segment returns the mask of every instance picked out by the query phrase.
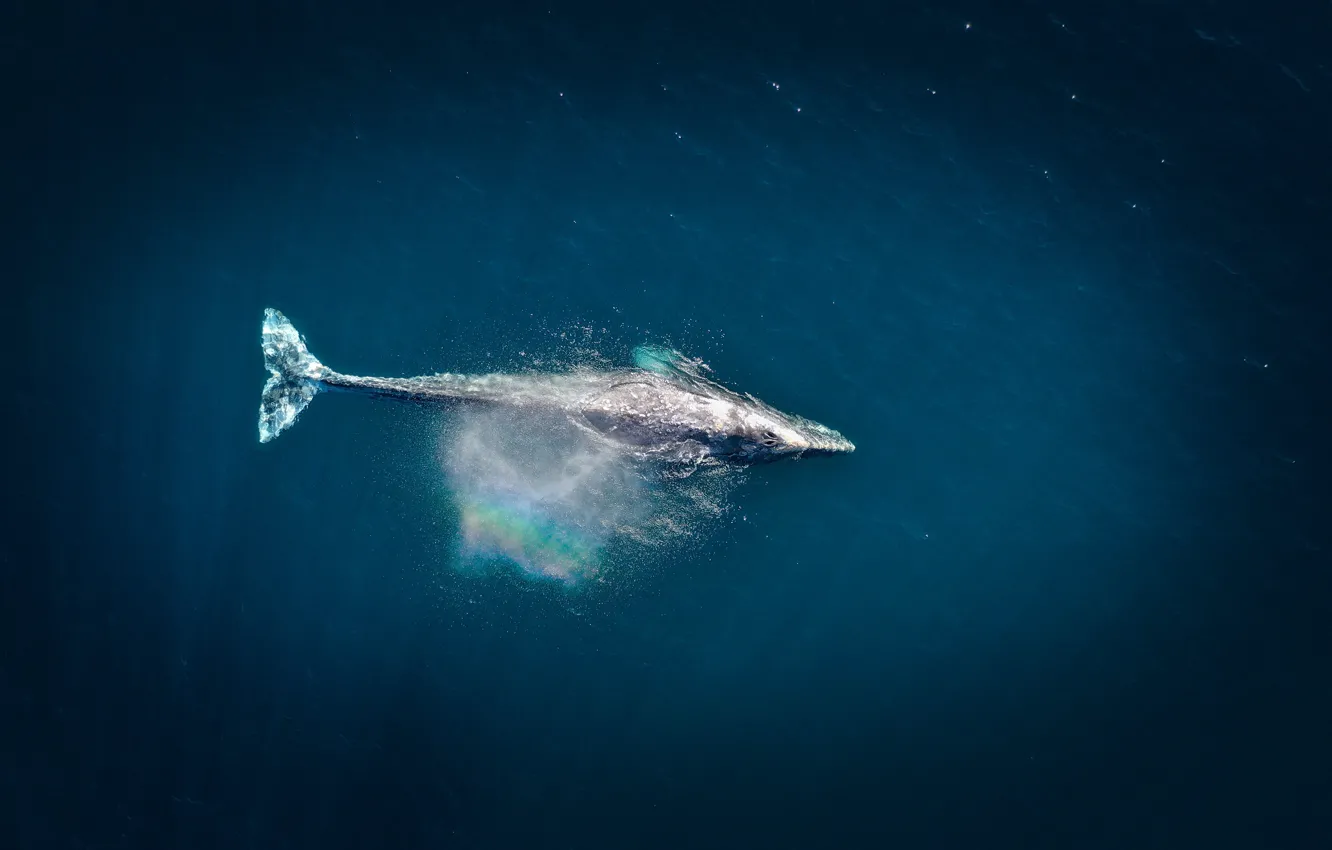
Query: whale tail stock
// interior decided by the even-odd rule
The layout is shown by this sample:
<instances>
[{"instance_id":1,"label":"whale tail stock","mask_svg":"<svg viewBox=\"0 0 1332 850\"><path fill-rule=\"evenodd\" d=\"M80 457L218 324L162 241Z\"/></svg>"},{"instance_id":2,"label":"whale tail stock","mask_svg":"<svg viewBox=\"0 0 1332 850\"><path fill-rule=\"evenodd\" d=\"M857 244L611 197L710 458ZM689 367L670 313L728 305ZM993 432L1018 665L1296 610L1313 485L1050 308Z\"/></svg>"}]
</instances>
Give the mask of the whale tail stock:
<instances>
[{"instance_id":1,"label":"whale tail stock","mask_svg":"<svg viewBox=\"0 0 1332 850\"><path fill-rule=\"evenodd\" d=\"M307 349L304 339L285 316L277 309L267 308L264 312L261 341L265 366L271 374L263 389L258 422L260 443L265 443L274 439L293 424L300 413L322 388L321 380L328 370Z\"/></svg>"}]
</instances>

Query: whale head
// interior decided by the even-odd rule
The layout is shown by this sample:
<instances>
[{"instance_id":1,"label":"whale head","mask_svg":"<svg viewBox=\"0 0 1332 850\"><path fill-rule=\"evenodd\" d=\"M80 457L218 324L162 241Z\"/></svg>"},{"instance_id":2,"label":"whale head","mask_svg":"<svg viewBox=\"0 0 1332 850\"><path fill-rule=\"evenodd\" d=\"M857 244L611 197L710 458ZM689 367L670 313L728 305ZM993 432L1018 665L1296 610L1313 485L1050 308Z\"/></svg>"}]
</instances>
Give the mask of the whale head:
<instances>
[{"instance_id":1,"label":"whale head","mask_svg":"<svg viewBox=\"0 0 1332 850\"><path fill-rule=\"evenodd\" d=\"M642 416L630 417L639 420L624 430L622 411L668 409L670 421L679 433L675 435L706 446L708 455L726 462L743 465L822 455L846 454L855 451L855 445L836 430L800 416L782 412L748 393L739 393L720 384L702 373L711 369L699 360L690 358L671 348L647 344L634 349L634 364L653 379L623 383L599 399L600 405L614 409L613 427L599 430L652 431L654 436L661 436L660 422L646 428Z\"/></svg>"},{"instance_id":2,"label":"whale head","mask_svg":"<svg viewBox=\"0 0 1332 850\"><path fill-rule=\"evenodd\" d=\"M764 463L787 459L816 456L847 454L855 451L855 445L836 430L805 418L768 409L744 416L744 425L736 436L734 459L749 463Z\"/></svg>"}]
</instances>

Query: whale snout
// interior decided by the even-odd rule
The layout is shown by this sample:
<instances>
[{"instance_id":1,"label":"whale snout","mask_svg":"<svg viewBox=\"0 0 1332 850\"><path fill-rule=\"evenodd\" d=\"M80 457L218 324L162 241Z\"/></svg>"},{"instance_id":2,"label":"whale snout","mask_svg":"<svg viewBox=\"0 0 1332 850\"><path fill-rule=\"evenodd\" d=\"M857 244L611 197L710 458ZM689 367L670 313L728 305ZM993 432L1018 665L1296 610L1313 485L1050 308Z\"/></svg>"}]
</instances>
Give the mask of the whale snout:
<instances>
[{"instance_id":1,"label":"whale snout","mask_svg":"<svg viewBox=\"0 0 1332 850\"><path fill-rule=\"evenodd\" d=\"M802 450L802 454L809 456L816 456L854 453L856 447L852 442L844 438L839 438L834 440L825 440L819 441Z\"/></svg>"},{"instance_id":2,"label":"whale snout","mask_svg":"<svg viewBox=\"0 0 1332 850\"><path fill-rule=\"evenodd\" d=\"M856 446L839 432L825 426L806 421L798 428L798 437L790 441L790 448L803 455L810 456L845 454L855 452Z\"/></svg>"},{"instance_id":3,"label":"whale snout","mask_svg":"<svg viewBox=\"0 0 1332 850\"><path fill-rule=\"evenodd\" d=\"M839 436L837 440L828 445L825 450L837 453L853 453L856 449L855 444L849 440Z\"/></svg>"}]
</instances>

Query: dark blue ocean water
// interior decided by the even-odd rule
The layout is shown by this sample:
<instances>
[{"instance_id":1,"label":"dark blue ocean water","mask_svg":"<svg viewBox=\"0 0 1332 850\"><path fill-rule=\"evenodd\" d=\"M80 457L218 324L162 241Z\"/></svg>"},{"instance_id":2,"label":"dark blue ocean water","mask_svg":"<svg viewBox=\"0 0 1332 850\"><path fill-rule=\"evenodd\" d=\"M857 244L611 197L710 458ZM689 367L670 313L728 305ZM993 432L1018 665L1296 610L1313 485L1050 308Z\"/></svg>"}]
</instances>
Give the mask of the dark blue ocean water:
<instances>
[{"instance_id":1,"label":"dark blue ocean water","mask_svg":"<svg viewBox=\"0 0 1332 850\"><path fill-rule=\"evenodd\" d=\"M4 42L12 68L10 332L11 506L0 555L5 566L4 771L15 848L566 847L1322 847L1331 843L1327 341L1332 70L1326 4L1282 13L1212 4L965 4L884 7L357 8L291 3L197 9L19 4ZM540 357L628 362L633 345L664 342L707 361L721 381L839 429L858 445L855 455L751 469L689 545L641 562L606 564L606 580L571 591L506 570L484 576L458 569L458 520L441 467L438 414L363 398L320 396L288 435L257 443L261 311L280 307L334 369L379 376L514 368Z\"/></svg>"}]
</instances>

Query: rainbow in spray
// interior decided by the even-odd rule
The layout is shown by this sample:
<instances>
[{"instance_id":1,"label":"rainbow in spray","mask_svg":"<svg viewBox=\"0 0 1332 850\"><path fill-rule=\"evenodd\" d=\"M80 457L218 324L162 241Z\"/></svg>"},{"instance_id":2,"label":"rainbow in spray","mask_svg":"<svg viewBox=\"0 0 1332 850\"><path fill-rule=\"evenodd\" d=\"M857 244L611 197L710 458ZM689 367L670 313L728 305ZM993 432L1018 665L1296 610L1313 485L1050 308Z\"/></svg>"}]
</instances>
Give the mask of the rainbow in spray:
<instances>
[{"instance_id":1,"label":"rainbow in spray","mask_svg":"<svg viewBox=\"0 0 1332 850\"><path fill-rule=\"evenodd\" d=\"M572 585L594 577L598 571L599 544L576 526L549 514L539 504L517 499L484 499L468 498L459 501L462 546L465 555L482 559L501 559L515 564L531 577L555 579Z\"/></svg>"},{"instance_id":2,"label":"rainbow in spray","mask_svg":"<svg viewBox=\"0 0 1332 850\"><path fill-rule=\"evenodd\" d=\"M491 407L471 407L459 409L445 421L440 437L440 459L447 483L450 505L458 515L458 568L486 572L498 564L515 568L524 578L561 584L570 589L625 580L625 576L669 554L675 545L691 541L699 531L714 527L724 513L725 495L735 479L728 467L716 466L684 479L667 478L654 464L643 463L592 440L561 417L535 415Z\"/></svg>"}]
</instances>

